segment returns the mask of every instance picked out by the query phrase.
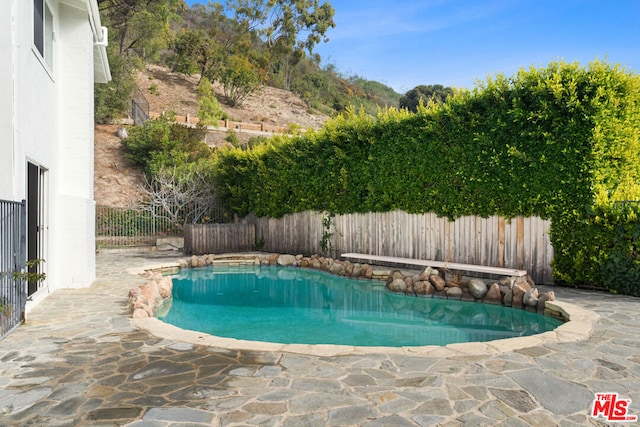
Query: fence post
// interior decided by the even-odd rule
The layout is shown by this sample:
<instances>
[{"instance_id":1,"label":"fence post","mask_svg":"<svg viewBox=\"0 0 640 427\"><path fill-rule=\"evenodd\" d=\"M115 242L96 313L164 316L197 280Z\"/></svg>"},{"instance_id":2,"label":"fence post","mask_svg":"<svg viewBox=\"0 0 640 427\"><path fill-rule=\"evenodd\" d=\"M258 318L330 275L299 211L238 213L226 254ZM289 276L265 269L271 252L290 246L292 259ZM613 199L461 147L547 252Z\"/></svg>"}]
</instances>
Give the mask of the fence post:
<instances>
[{"instance_id":1,"label":"fence post","mask_svg":"<svg viewBox=\"0 0 640 427\"><path fill-rule=\"evenodd\" d=\"M20 271L26 270L27 252L27 217L26 200L23 199L20 204L20 217L18 229L19 230L18 259L16 268ZM25 317L26 297L27 299L25 281L21 279L16 285L18 288L20 313L19 322L25 322Z\"/></svg>"},{"instance_id":2,"label":"fence post","mask_svg":"<svg viewBox=\"0 0 640 427\"><path fill-rule=\"evenodd\" d=\"M186 255L190 255L193 253L192 246L192 233L193 225L191 224L187 224L184 228L183 232L184 238L184 251Z\"/></svg>"}]
</instances>

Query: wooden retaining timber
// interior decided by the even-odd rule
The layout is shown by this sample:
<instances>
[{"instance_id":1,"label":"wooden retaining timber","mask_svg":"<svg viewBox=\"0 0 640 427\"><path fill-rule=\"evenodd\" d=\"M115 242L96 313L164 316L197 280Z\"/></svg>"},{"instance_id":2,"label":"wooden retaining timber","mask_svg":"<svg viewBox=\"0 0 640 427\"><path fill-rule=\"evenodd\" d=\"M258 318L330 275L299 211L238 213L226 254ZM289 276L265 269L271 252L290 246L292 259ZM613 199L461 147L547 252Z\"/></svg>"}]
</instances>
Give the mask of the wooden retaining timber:
<instances>
[{"instance_id":1,"label":"wooden retaining timber","mask_svg":"<svg viewBox=\"0 0 640 427\"><path fill-rule=\"evenodd\" d=\"M523 270L504 268L485 266L466 264L427 260L411 259L407 258L384 256L355 253L345 253L340 256L345 259L361 262L384 263L410 266L429 267L440 268L444 270L451 270L472 272L502 276L509 276L522 277L527 275L527 271Z\"/></svg>"},{"instance_id":2,"label":"wooden retaining timber","mask_svg":"<svg viewBox=\"0 0 640 427\"><path fill-rule=\"evenodd\" d=\"M223 131L232 130L240 132L244 131L274 134L291 134L290 128L262 122L258 123L242 122L237 122L226 119L224 120L218 120L218 127L212 126L208 127L210 131ZM190 125L197 125L201 120L196 116L192 116L188 115L175 115L174 122ZM156 112L150 112L149 117L155 120L162 116L164 112L160 113Z\"/></svg>"}]
</instances>

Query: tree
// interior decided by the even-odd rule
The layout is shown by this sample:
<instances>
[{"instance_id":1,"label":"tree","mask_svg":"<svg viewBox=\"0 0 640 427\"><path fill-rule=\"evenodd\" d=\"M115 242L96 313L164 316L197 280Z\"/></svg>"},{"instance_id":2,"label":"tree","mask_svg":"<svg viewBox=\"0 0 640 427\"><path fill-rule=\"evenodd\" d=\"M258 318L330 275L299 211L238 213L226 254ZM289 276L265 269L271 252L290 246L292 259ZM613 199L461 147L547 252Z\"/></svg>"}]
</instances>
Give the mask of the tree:
<instances>
[{"instance_id":1,"label":"tree","mask_svg":"<svg viewBox=\"0 0 640 427\"><path fill-rule=\"evenodd\" d=\"M106 123L115 118L118 117L130 107L131 95L135 87L134 71L135 69L131 61L115 52L115 48L108 46L107 51L112 80L106 84L94 84L94 98L95 120L99 123Z\"/></svg>"},{"instance_id":2,"label":"tree","mask_svg":"<svg viewBox=\"0 0 640 427\"><path fill-rule=\"evenodd\" d=\"M170 23L179 20L179 13L184 10L185 4L183 0L98 0L100 11L107 25L114 34L120 55L128 55L134 52L138 57L152 58L163 48L168 46L173 36Z\"/></svg>"},{"instance_id":3,"label":"tree","mask_svg":"<svg viewBox=\"0 0 640 427\"><path fill-rule=\"evenodd\" d=\"M453 95L453 89L449 87L445 87L439 84L434 85L420 85L408 91L405 95L400 98L399 107L408 109L409 111L416 112L421 101L425 105L428 101L439 102L445 102L448 97Z\"/></svg>"},{"instance_id":4,"label":"tree","mask_svg":"<svg viewBox=\"0 0 640 427\"><path fill-rule=\"evenodd\" d=\"M182 20L184 28L191 29L209 29L209 12L211 4L207 5L196 3L185 9L185 10L182 14Z\"/></svg>"},{"instance_id":5,"label":"tree","mask_svg":"<svg viewBox=\"0 0 640 427\"><path fill-rule=\"evenodd\" d=\"M320 5L318 0L228 0L227 7L235 12L235 20L250 31L255 31L262 39L268 50L269 70L273 67L279 72L284 72L283 82L287 85L290 66L294 66L305 56L305 52L312 56L314 47L322 41L327 41L326 32L335 26L333 19L335 9L326 1Z\"/></svg>"},{"instance_id":6,"label":"tree","mask_svg":"<svg viewBox=\"0 0 640 427\"><path fill-rule=\"evenodd\" d=\"M109 27L109 45L107 49L112 79L107 85L96 85L94 99L96 121L105 122L119 116L129 108L132 91L135 87L135 71L143 65L139 58L153 58L157 56L162 48L167 46L173 35L169 23L180 18L177 13L184 8L184 2L180 0L97 0L104 23Z\"/></svg>"},{"instance_id":7,"label":"tree","mask_svg":"<svg viewBox=\"0 0 640 427\"><path fill-rule=\"evenodd\" d=\"M225 96L231 106L240 106L248 96L261 89L266 80L266 76L263 70L260 69L247 58L239 55L230 56L221 68L217 79L222 83Z\"/></svg>"},{"instance_id":8,"label":"tree","mask_svg":"<svg viewBox=\"0 0 640 427\"><path fill-rule=\"evenodd\" d=\"M239 31L237 23L229 19L225 14L222 5L218 3L209 3L208 7L197 4L188 9L186 28L178 32L174 45L173 54L169 61L174 70L189 75L200 72L201 79L205 77L211 81L215 80L220 67L228 55L237 49L236 45L242 44L241 40L243 31ZM243 51L249 51L248 46L243 46Z\"/></svg>"},{"instance_id":9,"label":"tree","mask_svg":"<svg viewBox=\"0 0 640 427\"><path fill-rule=\"evenodd\" d=\"M228 5L235 13L236 19L240 22L247 22L250 28L256 30L263 36L266 43L270 48L280 45L286 46L288 51L302 49L307 51L311 54L315 45L323 40L327 41L325 34L328 29L336 26L333 19L335 11L328 1L320 5L318 0L229 0ZM303 31L307 36L303 39L297 39Z\"/></svg>"},{"instance_id":10,"label":"tree","mask_svg":"<svg viewBox=\"0 0 640 427\"><path fill-rule=\"evenodd\" d=\"M172 64L172 68L176 71L189 75L196 73L200 73L200 79L198 84L201 84L203 78L214 79L216 74L216 68L220 66L224 54L222 46L219 43L203 30L185 30L178 35L175 42L174 50L174 54L171 60Z\"/></svg>"},{"instance_id":11,"label":"tree","mask_svg":"<svg viewBox=\"0 0 640 427\"><path fill-rule=\"evenodd\" d=\"M183 164L179 166L165 166L161 168L150 178L146 177L143 189L146 196L146 208L152 212L158 217L169 220L173 225L180 229L184 228L184 224L216 221L215 214L217 202L211 183L211 173L210 162L203 162Z\"/></svg>"}]
</instances>

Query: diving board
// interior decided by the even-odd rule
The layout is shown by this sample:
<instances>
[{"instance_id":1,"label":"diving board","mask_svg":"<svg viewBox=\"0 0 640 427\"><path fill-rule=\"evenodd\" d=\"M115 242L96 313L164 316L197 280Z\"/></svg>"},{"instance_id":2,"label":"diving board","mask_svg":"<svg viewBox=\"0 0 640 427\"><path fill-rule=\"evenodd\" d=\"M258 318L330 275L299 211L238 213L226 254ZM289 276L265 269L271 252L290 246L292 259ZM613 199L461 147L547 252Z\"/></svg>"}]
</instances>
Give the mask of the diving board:
<instances>
[{"instance_id":1,"label":"diving board","mask_svg":"<svg viewBox=\"0 0 640 427\"><path fill-rule=\"evenodd\" d=\"M522 277L528 274L526 270L522 270L498 267L483 266L477 265L438 261L406 258L385 256L354 253L345 253L340 255L342 258L358 262L379 263L389 263L408 266L431 267L447 270L470 271L481 273L508 276Z\"/></svg>"}]
</instances>

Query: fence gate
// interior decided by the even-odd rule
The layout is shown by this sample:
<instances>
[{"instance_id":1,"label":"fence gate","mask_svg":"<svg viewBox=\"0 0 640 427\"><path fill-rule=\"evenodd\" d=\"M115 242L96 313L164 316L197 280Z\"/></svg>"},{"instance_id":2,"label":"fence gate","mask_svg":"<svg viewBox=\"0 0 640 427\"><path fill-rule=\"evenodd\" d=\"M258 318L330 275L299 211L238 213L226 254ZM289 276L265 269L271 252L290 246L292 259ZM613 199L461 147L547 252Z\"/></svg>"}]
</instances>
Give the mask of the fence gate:
<instances>
[{"instance_id":1,"label":"fence gate","mask_svg":"<svg viewBox=\"0 0 640 427\"><path fill-rule=\"evenodd\" d=\"M133 95L132 100L132 117L136 126L142 126L146 121L150 120L149 103L139 88L136 88Z\"/></svg>"},{"instance_id":2,"label":"fence gate","mask_svg":"<svg viewBox=\"0 0 640 427\"><path fill-rule=\"evenodd\" d=\"M15 274L24 272L26 259L26 202L15 202L0 200L0 340L24 320L24 316L26 300L26 285L21 277Z\"/></svg>"}]
</instances>

